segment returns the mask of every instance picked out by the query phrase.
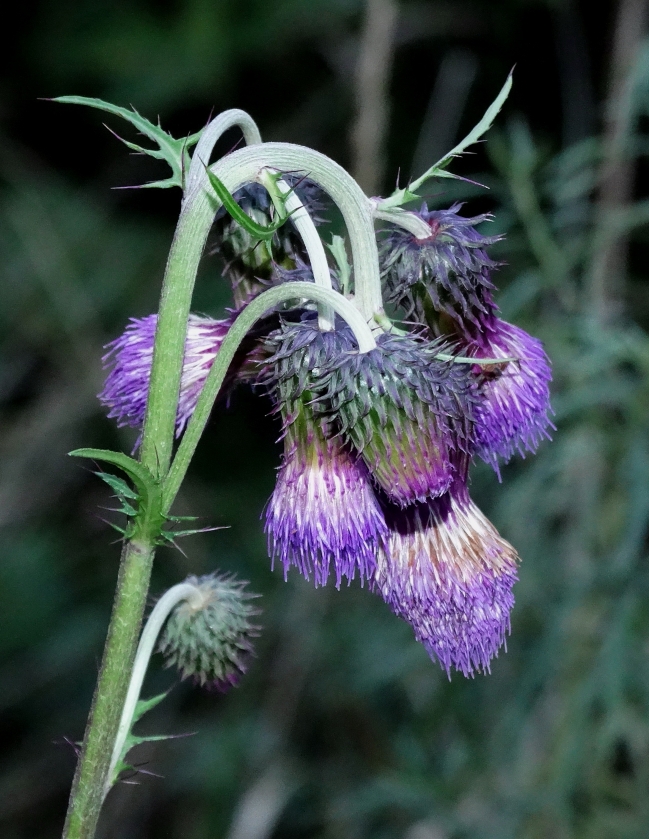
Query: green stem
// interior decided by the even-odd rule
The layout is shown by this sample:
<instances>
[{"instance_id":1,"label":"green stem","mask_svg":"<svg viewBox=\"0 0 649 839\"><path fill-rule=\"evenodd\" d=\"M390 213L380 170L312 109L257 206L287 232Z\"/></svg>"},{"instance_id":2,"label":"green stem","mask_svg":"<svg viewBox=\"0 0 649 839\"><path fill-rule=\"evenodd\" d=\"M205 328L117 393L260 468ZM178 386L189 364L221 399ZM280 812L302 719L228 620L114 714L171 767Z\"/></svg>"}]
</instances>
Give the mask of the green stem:
<instances>
[{"instance_id":1,"label":"green stem","mask_svg":"<svg viewBox=\"0 0 649 839\"><path fill-rule=\"evenodd\" d=\"M323 244L314 222L295 191L290 188L289 184L268 170L262 170L258 179L261 184L267 189L278 213L285 212L289 214L292 222L302 239L310 262L315 284L324 288L332 289L332 284L329 266ZM319 306L319 327L321 331L330 331L334 329L334 312L329 306Z\"/></svg>"},{"instance_id":2,"label":"green stem","mask_svg":"<svg viewBox=\"0 0 649 839\"><path fill-rule=\"evenodd\" d=\"M196 407L182 439L175 458L162 487L162 508L165 513L169 510L180 487L207 422L213 406L230 364L242 340L257 320L271 309L288 300L306 298L329 306L345 319L354 332L359 345L359 352L367 352L375 348L376 344L369 328L356 308L339 293L318 287L309 282L296 282L281 285L264 292L250 302L239 315L225 337L213 363L198 400Z\"/></svg>"},{"instance_id":3,"label":"green stem","mask_svg":"<svg viewBox=\"0 0 649 839\"><path fill-rule=\"evenodd\" d=\"M106 789L110 786L111 759L127 693L145 606L156 542L163 522L159 486L154 493L144 493L134 525L136 534L123 548L115 599L102 664L72 789L63 839L93 839ZM140 457L141 464L157 479L166 473L170 462L189 307L198 264L213 214L213 209L197 219L194 202L186 200L180 216L165 272L155 344L153 366ZM203 182L204 168L201 157L209 158L215 143L224 131L233 126L240 126L247 142L261 142L258 129L250 117L242 111L233 110L220 115L204 130L188 176L187 196L195 195L194 184Z\"/></svg>"},{"instance_id":4,"label":"green stem","mask_svg":"<svg viewBox=\"0 0 649 839\"><path fill-rule=\"evenodd\" d=\"M93 839L104 796L104 790L109 771L111 756L119 725L137 645L139 632L145 607L152 564L155 550L153 540L140 536L125 544L122 554L115 599L101 667L74 780L63 835L63 839Z\"/></svg>"},{"instance_id":5,"label":"green stem","mask_svg":"<svg viewBox=\"0 0 649 839\"><path fill-rule=\"evenodd\" d=\"M239 109L230 109L220 114L210 122L208 126L204 129L192 157L192 162L186 180L185 195L189 196L203 181L205 167L209 165L210 158L215 145L223 134L231 128L238 127L243 134L246 145L260 144L262 140L258 127L252 117L244 111Z\"/></svg>"}]
</instances>

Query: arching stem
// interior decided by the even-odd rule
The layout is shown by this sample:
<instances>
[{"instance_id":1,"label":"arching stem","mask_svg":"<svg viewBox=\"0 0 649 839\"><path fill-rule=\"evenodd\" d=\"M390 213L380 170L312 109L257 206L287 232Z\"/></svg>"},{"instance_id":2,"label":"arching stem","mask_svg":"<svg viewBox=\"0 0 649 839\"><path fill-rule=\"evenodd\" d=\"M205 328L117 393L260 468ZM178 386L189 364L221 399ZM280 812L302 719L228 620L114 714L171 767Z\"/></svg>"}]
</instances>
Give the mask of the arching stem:
<instances>
[{"instance_id":1,"label":"arching stem","mask_svg":"<svg viewBox=\"0 0 649 839\"><path fill-rule=\"evenodd\" d=\"M179 390L187 322L193 289L200 259L219 201L205 186L208 177L205 173L205 179L194 184L192 191L187 193L170 252L162 290L150 384L150 392L142 437L141 460L155 476L164 477L169 467L173 445L177 398ZM236 151L209 167L231 192L258 178L262 168L304 172L330 195L342 212L350 238L356 292L354 301L366 323L374 323L374 314L382 312L382 304L378 255L370 205L362 190L345 170L327 157L307 148L281 143L267 143Z\"/></svg>"},{"instance_id":2,"label":"arching stem","mask_svg":"<svg viewBox=\"0 0 649 839\"><path fill-rule=\"evenodd\" d=\"M141 634L130 679L128 690L124 704L103 793L105 797L116 781L115 774L128 735L131 728L133 717L151 656L160 631L167 618L176 605L182 601L196 599L201 603L202 597L200 590L190 583L181 583L171 588L159 599L149 617Z\"/></svg>"}]
</instances>

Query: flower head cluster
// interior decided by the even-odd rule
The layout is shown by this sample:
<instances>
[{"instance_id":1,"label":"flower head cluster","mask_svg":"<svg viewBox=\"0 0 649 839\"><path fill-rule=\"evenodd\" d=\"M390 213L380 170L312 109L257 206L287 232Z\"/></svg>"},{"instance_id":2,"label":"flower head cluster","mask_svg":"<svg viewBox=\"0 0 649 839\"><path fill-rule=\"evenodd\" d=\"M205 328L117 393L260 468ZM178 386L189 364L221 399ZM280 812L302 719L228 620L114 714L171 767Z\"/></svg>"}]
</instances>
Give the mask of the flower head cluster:
<instances>
[{"instance_id":1,"label":"flower head cluster","mask_svg":"<svg viewBox=\"0 0 649 839\"><path fill-rule=\"evenodd\" d=\"M351 328L339 318L324 326L308 300L278 314L255 333L244 364L231 374L265 387L281 420L284 451L274 490L264 513L270 558L287 573L293 567L318 586L357 578L382 597L394 613L410 623L417 638L449 674L454 669L468 676L488 670L509 632L518 556L472 501L467 488L470 460L477 455L498 470L499 462L535 449L549 433L550 364L540 341L498 317L492 274L497 265L487 251L500 237L482 235L476 227L490 217L463 218L458 204L447 210L428 210L425 204L417 215L431 233L420 239L396 222L381 238L380 256L384 298L407 314L410 332L375 326L376 347L361 354ZM293 227L283 231L265 252L231 220L217 219L217 246L228 263L235 299L242 307L267 284L314 281ZM110 370L101 398L121 424L140 426L145 412L156 316L130 322L124 335L110 345L106 360ZM231 670L213 661L208 650L216 612L226 602L215 597L212 610L190 615L185 606L169 621L163 644L184 672L208 681L230 680L237 675L242 647L232 648ZM203 382L231 322L190 316L176 428L181 431L195 407ZM242 190L237 197L248 214L266 225L271 221L270 202L259 186Z\"/></svg>"}]
</instances>

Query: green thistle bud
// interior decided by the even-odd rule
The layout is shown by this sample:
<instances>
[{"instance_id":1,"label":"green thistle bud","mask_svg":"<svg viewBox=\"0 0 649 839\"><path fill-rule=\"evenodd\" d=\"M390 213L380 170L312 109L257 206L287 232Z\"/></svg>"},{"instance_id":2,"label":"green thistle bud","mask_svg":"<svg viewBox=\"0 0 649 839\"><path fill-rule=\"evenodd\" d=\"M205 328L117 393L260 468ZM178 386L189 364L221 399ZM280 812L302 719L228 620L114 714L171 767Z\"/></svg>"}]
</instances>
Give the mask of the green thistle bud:
<instances>
[{"instance_id":1,"label":"green thistle bud","mask_svg":"<svg viewBox=\"0 0 649 839\"><path fill-rule=\"evenodd\" d=\"M159 640L158 650L165 655L167 668L174 665L180 670L183 679L192 676L198 683L224 691L236 685L246 670L248 660L253 653L252 639L258 636L260 627L252 623L251 619L260 612L247 601L259 596L244 591L246 584L230 575L215 573L201 577L189 577L186 582L196 587L196 595L180 602L171 613Z\"/></svg>"}]
</instances>

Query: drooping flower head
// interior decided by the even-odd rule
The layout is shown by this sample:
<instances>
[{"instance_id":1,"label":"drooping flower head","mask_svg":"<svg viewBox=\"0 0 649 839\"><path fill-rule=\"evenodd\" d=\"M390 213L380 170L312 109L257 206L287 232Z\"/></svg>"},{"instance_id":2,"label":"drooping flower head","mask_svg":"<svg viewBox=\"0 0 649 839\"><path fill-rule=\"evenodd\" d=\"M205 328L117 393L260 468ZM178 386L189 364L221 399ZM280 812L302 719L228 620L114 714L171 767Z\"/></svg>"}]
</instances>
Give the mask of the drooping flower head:
<instances>
[{"instance_id":1,"label":"drooping flower head","mask_svg":"<svg viewBox=\"0 0 649 839\"><path fill-rule=\"evenodd\" d=\"M294 268L297 260L305 258L306 254L302 240L290 220L278 229L270 241L260 241L233 220L224 208L219 208L214 224L212 253L218 253L225 261L225 274L231 283L236 307L240 307L265 288L273 284L274 267L278 265L288 269ZM233 196L243 211L254 221L268 227L274 220L274 208L268 192L263 186L253 183L241 187ZM293 188L308 210L315 223L322 223L318 213L322 208L322 191L311 181L289 174L284 178Z\"/></svg>"},{"instance_id":2,"label":"drooping flower head","mask_svg":"<svg viewBox=\"0 0 649 839\"><path fill-rule=\"evenodd\" d=\"M109 408L108 416L116 419L119 426L143 427L150 380L157 318L155 314L142 318L132 318L123 334L106 346L108 350L103 359L104 365L109 371L102 391L99 395L100 402ZM223 340L232 323L232 319L216 320L191 314L189 318L176 423L176 435L180 434L194 411L205 380Z\"/></svg>"},{"instance_id":3,"label":"drooping flower head","mask_svg":"<svg viewBox=\"0 0 649 839\"><path fill-rule=\"evenodd\" d=\"M414 315L436 335L446 335L454 342L457 354L476 358L515 359L501 365L495 364L487 368L476 365L474 373L480 384L482 397L475 414L475 452L498 471L498 458L508 461L515 453L534 452L551 427L549 384L551 380L550 364L541 343L523 330L500 319L492 292L491 272L497 265L487 254L486 248L500 238L482 236L474 226L489 219L488 214L466 219L459 215L460 205L456 204L450 210L428 211L424 205L419 215L431 228L431 237L419 240L407 230L395 229L388 233L382 247L383 277L390 301L404 308L409 316Z\"/></svg>"},{"instance_id":4,"label":"drooping flower head","mask_svg":"<svg viewBox=\"0 0 649 839\"><path fill-rule=\"evenodd\" d=\"M249 601L258 596L245 592L246 583L227 575L214 573L201 577L189 577L186 582L196 587L198 596L190 600L181 601L171 613L160 636L158 647L167 660L166 667L177 666L183 678L192 677L202 685L224 691L236 685L246 671L247 663L253 653L253 639L259 635L259 627L252 622L259 611Z\"/></svg>"},{"instance_id":5,"label":"drooping flower head","mask_svg":"<svg viewBox=\"0 0 649 839\"><path fill-rule=\"evenodd\" d=\"M286 325L267 341L275 351L267 364L268 371L266 382L282 416L284 453L275 488L267 506L265 525L271 558L280 560L286 574L293 565L308 579L312 577L316 585L325 585L332 569L338 588L343 577L352 580L358 572L361 582L373 576L377 549L387 528L363 461L334 434L329 422L315 413L312 404L311 373L329 357L328 345L336 340L334 333L321 333L312 323Z\"/></svg>"},{"instance_id":6,"label":"drooping flower head","mask_svg":"<svg viewBox=\"0 0 649 839\"><path fill-rule=\"evenodd\" d=\"M437 342L427 342L414 336L383 334L377 338L377 348L365 354L352 353L348 335L342 331L337 356L321 367L315 381L319 408L327 413L345 438L362 456L373 479L392 500L402 506L444 493L452 483L454 471L452 455L456 451L467 451L471 444L473 409L475 397L472 377L467 367L440 360L437 355L447 347Z\"/></svg>"},{"instance_id":7,"label":"drooping flower head","mask_svg":"<svg viewBox=\"0 0 649 839\"><path fill-rule=\"evenodd\" d=\"M386 232L380 248L383 281L387 300L405 310L407 317L416 316L421 323L430 323L432 311L454 320L467 319L476 323L480 313L490 312L490 304L485 298L494 287L490 278L490 271L498 265L487 254L486 248L499 240L498 236L487 237L476 231L476 225L490 219L488 213L468 219L459 215L462 205L457 203L447 210L428 210L425 203L417 215L430 227L430 236L420 240L404 228L394 227Z\"/></svg>"},{"instance_id":8,"label":"drooping flower head","mask_svg":"<svg viewBox=\"0 0 649 839\"><path fill-rule=\"evenodd\" d=\"M465 463L464 468L458 466L458 476L450 490L442 496L401 509L392 505L384 507L390 534L379 554L375 580L376 589L396 614L410 623L417 639L448 673L454 668L466 676L489 671L491 660L498 652L510 630L510 614L514 601L512 589L517 577L517 554L470 499L463 474L469 466Z\"/></svg>"}]
</instances>

